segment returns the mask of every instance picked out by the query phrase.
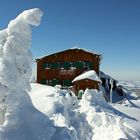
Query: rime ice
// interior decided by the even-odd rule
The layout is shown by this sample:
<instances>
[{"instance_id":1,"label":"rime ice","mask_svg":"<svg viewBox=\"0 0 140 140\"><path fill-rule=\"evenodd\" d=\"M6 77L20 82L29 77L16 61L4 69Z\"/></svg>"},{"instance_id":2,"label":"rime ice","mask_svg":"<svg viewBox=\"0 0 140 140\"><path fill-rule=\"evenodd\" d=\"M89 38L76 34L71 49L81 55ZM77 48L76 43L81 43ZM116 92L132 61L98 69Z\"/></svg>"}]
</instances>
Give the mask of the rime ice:
<instances>
[{"instance_id":1,"label":"rime ice","mask_svg":"<svg viewBox=\"0 0 140 140\"><path fill-rule=\"evenodd\" d=\"M73 133L72 130L68 130L67 128L63 128L55 127L50 119L46 116L34 108L30 99L26 90L30 90L30 83L29 83L31 75L31 71L32 57L30 50L31 44L31 25L37 26L40 24L41 18L43 14L41 10L37 8L34 9L27 10L22 13L9 23L7 29L0 31L0 140L10 139L11 140L28 140L26 139L35 140L41 140L45 139L46 140L53 139L58 136L61 137L67 136L70 140L72 139L71 133Z\"/></svg>"}]
</instances>

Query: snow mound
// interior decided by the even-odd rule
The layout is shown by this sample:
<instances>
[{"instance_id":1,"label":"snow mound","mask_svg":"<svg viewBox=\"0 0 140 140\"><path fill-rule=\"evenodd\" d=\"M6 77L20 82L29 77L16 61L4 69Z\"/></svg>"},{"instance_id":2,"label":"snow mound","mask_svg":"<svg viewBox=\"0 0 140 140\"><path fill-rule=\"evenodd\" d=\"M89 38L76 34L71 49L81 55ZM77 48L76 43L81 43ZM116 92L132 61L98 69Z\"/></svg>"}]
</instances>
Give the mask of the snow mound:
<instances>
[{"instance_id":1,"label":"snow mound","mask_svg":"<svg viewBox=\"0 0 140 140\"><path fill-rule=\"evenodd\" d=\"M101 140L104 138L105 140L109 140L128 139L138 139L139 137L136 132L128 127L125 126L123 118L115 114L112 108L105 100L102 95L102 93L100 93L96 90L91 90L87 89L84 94L82 100L80 101L81 109L80 107L80 112L85 114L86 115L86 119L91 127L92 127L93 136L92 137L93 140Z\"/></svg>"},{"instance_id":2,"label":"snow mound","mask_svg":"<svg viewBox=\"0 0 140 140\"><path fill-rule=\"evenodd\" d=\"M84 116L77 111L78 103L78 101L76 97L74 96L70 96L69 91L65 90L61 90L61 89L48 86L46 86L38 84L34 84L32 83L31 85L32 89L29 95L30 95L32 100L35 107L47 116L53 121L55 126L60 127L64 127L72 131L72 140L86 140L91 137L90 135L91 129L85 119ZM62 139L66 139L64 136ZM84 134L86 133L87 135Z\"/></svg>"}]
</instances>

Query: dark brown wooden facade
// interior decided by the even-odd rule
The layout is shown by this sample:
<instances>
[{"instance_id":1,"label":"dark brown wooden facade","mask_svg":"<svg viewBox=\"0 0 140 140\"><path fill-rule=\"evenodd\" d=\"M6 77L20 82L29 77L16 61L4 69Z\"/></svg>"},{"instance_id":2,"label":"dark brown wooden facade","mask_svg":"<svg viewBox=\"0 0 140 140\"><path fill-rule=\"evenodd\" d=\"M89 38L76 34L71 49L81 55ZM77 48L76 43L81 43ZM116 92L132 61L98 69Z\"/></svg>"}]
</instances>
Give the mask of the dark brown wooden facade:
<instances>
[{"instance_id":1,"label":"dark brown wooden facade","mask_svg":"<svg viewBox=\"0 0 140 140\"><path fill-rule=\"evenodd\" d=\"M82 79L84 80L80 80L73 83L73 90L76 95L78 95L78 91L82 89L82 90L86 90L86 88L91 89L98 89L99 82L98 81L94 81L89 79Z\"/></svg>"},{"instance_id":2,"label":"dark brown wooden facade","mask_svg":"<svg viewBox=\"0 0 140 140\"><path fill-rule=\"evenodd\" d=\"M76 77L81 74L85 71L94 69L99 76L99 68L101 59L101 55L94 53L89 52L82 49L75 48L77 49L70 49L60 52L43 57L42 58L36 59L37 65L37 83L39 83L54 86L60 84L58 85L62 85L62 87L65 87L72 86L72 80Z\"/></svg>"}]
</instances>

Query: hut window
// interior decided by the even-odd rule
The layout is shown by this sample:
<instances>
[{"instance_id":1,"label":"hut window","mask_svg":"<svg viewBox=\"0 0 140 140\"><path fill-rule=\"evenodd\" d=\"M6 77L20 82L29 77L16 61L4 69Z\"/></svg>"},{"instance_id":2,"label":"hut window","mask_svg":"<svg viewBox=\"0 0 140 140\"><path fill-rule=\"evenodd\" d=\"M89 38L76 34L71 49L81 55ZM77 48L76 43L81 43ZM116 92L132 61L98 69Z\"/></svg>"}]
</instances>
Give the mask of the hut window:
<instances>
[{"instance_id":1,"label":"hut window","mask_svg":"<svg viewBox=\"0 0 140 140\"><path fill-rule=\"evenodd\" d=\"M56 62L52 63L51 64L51 69L57 69L58 67L58 63Z\"/></svg>"},{"instance_id":2,"label":"hut window","mask_svg":"<svg viewBox=\"0 0 140 140\"><path fill-rule=\"evenodd\" d=\"M53 79L51 83L52 86L54 86L58 84L60 82L56 79Z\"/></svg>"},{"instance_id":3,"label":"hut window","mask_svg":"<svg viewBox=\"0 0 140 140\"><path fill-rule=\"evenodd\" d=\"M44 69L46 68L46 64L44 62L42 65L43 70Z\"/></svg>"},{"instance_id":4,"label":"hut window","mask_svg":"<svg viewBox=\"0 0 140 140\"><path fill-rule=\"evenodd\" d=\"M88 61L86 61L85 64L85 68L89 69L93 69L93 63Z\"/></svg>"},{"instance_id":5,"label":"hut window","mask_svg":"<svg viewBox=\"0 0 140 140\"><path fill-rule=\"evenodd\" d=\"M65 68L63 69L69 70L71 65L70 62L64 62L63 67Z\"/></svg>"},{"instance_id":6,"label":"hut window","mask_svg":"<svg viewBox=\"0 0 140 140\"><path fill-rule=\"evenodd\" d=\"M61 63L59 62L54 62L52 63L46 63L46 68L44 65L45 68L58 69L61 67Z\"/></svg>"},{"instance_id":7,"label":"hut window","mask_svg":"<svg viewBox=\"0 0 140 140\"><path fill-rule=\"evenodd\" d=\"M67 86L71 86L72 83L71 80L64 80L63 83L63 85L69 87Z\"/></svg>"},{"instance_id":8,"label":"hut window","mask_svg":"<svg viewBox=\"0 0 140 140\"><path fill-rule=\"evenodd\" d=\"M57 69L60 69L61 67L61 62L57 62Z\"/></svg>"},{"instance_id":9,"label":"hut window","mask_svg":"<svg viewBox=\"0 0 140 140\"><path fill-rule=\"evenodd\" d=\"M50 68L50 63L46 63L45 66L46 69Z\"/></svg>"},{"instance_id":10,"label":"hut window","mask_svg":"<svg viewBox=\"0 0 140 140\"><path fill-rule=\"evenodd\" d=\"M70 62L70 69L72 70L76 69L75 62Z\"/></svg>"},{"instance_id":11,"label":"hut window","mask_svg":"<svg viewBox=\"0 0 140 140\"><path fill-rule=\"evenodd\" d=\"M51 85L50 86L52 85L52 80L46 80L47 85Z\"/></svg>"},{"instance_id":12,"label":"hut window","mask_svg":"<svg viewBox=\"0 0 140 140\"><path fill-rule=\"evenodd\" d=\"M76 68L76 62L71 62L71 66Z\"/></svg>"},{"instance_id":13,"label":"hut window","mask_svg":"<svg viewBox=\"0 0 140 140\"><path fill-rule=\"evenodd\" d=\"M43 79L41 80L41 84L42 84L46 85L46 81L47 80Z\"/></svg>"},{"instance_id":14,"label":"hut window","mask_svg":"<svg viewBox=\"0 0 140 140\"><path fill-rule=\"evenodd\" d=\"M74 63L74 66L78 69L83 69L83 63L80 61L78 61Z\"/></svg>"},{"instance_id":15,"label":"hut window","mask_svg":"<svg viewBox=\"0 0 140 140\"><path fill-rule=\"evenodd\" d=\"M46 80L46 84L49 85L49 80Z\"/></svg>"},{"instance_id":16,"label":"hut window","mask_svg":"<svg viewBox=\"0 0 140 140\"><path fill-rule=\"evenodd\" d=\"M92 69L93 69L93 63L91 61L89 64L89 68Z\"/></svg>"},{"instance_id":17,"label":"hut window","mask_svg":"<svg viewBox=\"0 0 140 140\"><path fill-rule=\"evenodd\" d=\"M82 97L84 93L84 91L83 90L79 90L78 93L78 99L82 99Z\"/></svg>"},{"instance_id":18,"label":"hut window","mask_svg":"<svg viewBox=\"0 0 140 140\"><path fill-rule=\"evenodd\" d=\"M60 69L64 69L63 64L65 63L63 62L59 62L59 67Z\"/></svg>"},{"instance_id":19,"label":"hut window","mask_svg":"<svg viewBox=\"0 0 140 140\"><path fill-rule=\"evenodd\" d=\"M83 69L83 65L81 61L80 61L78 62L77 63L77 68L79 69Z\"/></svg>"}]
</instances>

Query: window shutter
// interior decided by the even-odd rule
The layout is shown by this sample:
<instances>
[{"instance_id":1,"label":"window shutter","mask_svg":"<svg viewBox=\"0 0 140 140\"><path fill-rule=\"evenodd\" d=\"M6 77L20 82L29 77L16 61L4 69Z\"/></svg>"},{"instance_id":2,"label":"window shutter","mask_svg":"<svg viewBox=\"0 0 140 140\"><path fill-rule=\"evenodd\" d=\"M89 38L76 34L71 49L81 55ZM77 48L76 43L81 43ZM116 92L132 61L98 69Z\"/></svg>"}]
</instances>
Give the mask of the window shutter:
<instances>
[{"instance_id":1,"label":"window shutter","mask_svg":"<svg viewBox=\"0 0 140 140\"><path fill-rule=\"evenodd\" d=\"M45 69L46 68L46 64L44 63L43 62L42 68Z\"/></svg>"},{"instance_id":2,"label":"window shutter","mask_svg":"<svg viewBox=\"0 0 140 140\"><path fill-rule=\"evenodd\" d=\"M54 86L58 84L60 82L58 80L54 79L53 78L51 85Z\"/></svg>"},{"instance_id":3,"label":"window shutter","mask_svg":"<svg viewBox=\"0 0 140 140\"><path fill-rule=\"evenodd\" d=\"M64 65L64 69L69 70L70 68L70 63L68 62L64 62L64 63L63 67Z\"/></svg>"},{"instance_id":4,"label":"window shutter","mask_svg":"<svg viewBox=\"0 0 140 140\"><path fill-rule=\"evenodd\" d=\"M91 61L89 64L89 68L92 69L93 69L93 63Z\"/></svg>"},{"instance_id":5,"label":"window shutter","mask_svg":"<svg viewBox=\"0 0 140 140\"><path fill-rule=\"evenodd\" d=\"M41 84L42 84L46 85L46 81L47 80L43 79L41 80Z\"/></svg>"}]
</instances>

